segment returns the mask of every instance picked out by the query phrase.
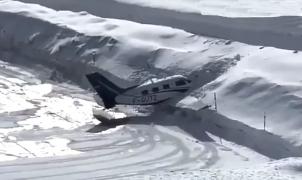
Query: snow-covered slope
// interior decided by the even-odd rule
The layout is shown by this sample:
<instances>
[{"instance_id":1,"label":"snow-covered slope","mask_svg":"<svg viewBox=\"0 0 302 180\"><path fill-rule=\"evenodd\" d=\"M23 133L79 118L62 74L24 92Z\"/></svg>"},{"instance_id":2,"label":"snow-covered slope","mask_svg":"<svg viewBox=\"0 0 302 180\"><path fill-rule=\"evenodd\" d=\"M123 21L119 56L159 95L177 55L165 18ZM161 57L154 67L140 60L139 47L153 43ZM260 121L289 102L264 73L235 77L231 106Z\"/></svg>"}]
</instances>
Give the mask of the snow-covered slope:
<instances>
[{"instance_id":1,"label":"snow-covered slope","mask_svg":"<svg viewBox=\"0 0 302 180\"><path fill-rule=\"evenodd\" d=\"M302 101L301 97L302 89L302 71L301 54L294 54L291 52L278 49L266 48L255 53L251 53L227 73L206 86L208 96L206 98L208 102L212 102L212 95L215 91L218 95L219 111L229 117L240 120L248 124L253 124L253 126L262 129L263 125L264 113L266 113L266 127L269 131L276 132L281 132L297 144L301 146L301 113Z\"/></svg>"},{"instance_id":2,"label":"snow-covered slope","mask_svg":"<svg viewBox=\"0 0 302 180\"><path fill-rule=\"evenodd\" d=\"M302 30L301 32L302 17L296 13L290 14L296 7L300 11L301 5L300 0L294 0L287 4L290 0L286 1L256 1L249 0L244 2L254 10L260 12L265 12L261 7L268 9L279 11L276 7L283 9L282 14L287 16L275 17L266 16L262 17L251 17L247 15L247 17L225 17L225 13L221 14L217 6L217 12L210 15L204 15L197 12L184 12L182 5L190 6L193 8L198 7L195 0L185 1L187 0L178 0L177 3L171 1L145 0L129 1L101 0L103 1L88 0L84 1L80 0L19 0L25 2L29 2L41 4L58 10L85 11L101 17L110 18L124 19L141 23L148 24L163 25L184 30L192 33L198 35L208 36L232 40L255 45L278 47L283 49L302 50ZM222 4L228 4L235 9L232 11L236 14L241 14L248 13L248 10L241 13L239 7L246 6L237 1L226 1L222 3L223 0L219 1L207 1L197 1L203 3L213 3L224 8ZM252 7L252 3L264 4L269 3L268 7L259 5ZM284 10L285 6L283 3L292 7L288 10ZM280 2L280 6L274 4ZM203 6L206 10L208 6Z\"/></svg>"},{"instance_id":3,"label":"snow-covered slope","mask_svg":"<svg viewBox=\"0 0 302 180\"><path fill-rule=\"evenodd\" d=\"M21 126L33 128L38 126L38 130L45 129L50 131L42 131L43 138L38 140L37 149L48 143L40 143L47 134L59 133L62 139L63 148L57 151L59 155L64 150L67 154L80 153L75 156L54 157L53 159L26 159L0 164L1 177L12 178L77 178L80 174L86 178L116 178L129 177L137 174L156 173L160 170L173 171L214 168L218 171L223 170L222 175L233 173L231 166L238 170L237 176L259 174L259 178L271 177L277 174L281 179L292 178L279 173L289 169L299 176L301 167L300 160L287 159L289 162L268 174L262 173L260 164L266 164L271 160L301 156L300 116L301 82L301 53L269 47L255 46L231 41L198 36L181 30L168 27L141 24L123 20L109 19L93 16L86 12L57 11L40 6L6 0L0 2L0 59L14 63L37 67L37 63L46 66L48 74L37 73L34 81L50 79L61 81L69 80L83 87L87 87L88 83L84 76L87 72L100 71L117 83L125 87L142 81L152 76L158 77L177 74L186 75L192 79L194 87L175 108L158 111L146 117L131 117L127 126L120 126L105 132L102 126L96 126L88 132L84 125L96 123L91 117L92 97L84 95L87 91L82 92L78 101L68 95L70 84L61 87L45 84L22 86L16 85L24 75L18 76L19 81L4 73L2 79L6 79L1 87L7 93L12 93L13 97L3 95L0 110L14 112L16 108L21 111L35 107L35 103L42 104L38 111L34 111L35 117L27 117L19 122ZM213 104L213 92L218 94L218 112L198 110L204 103ZM263 112L267 114L267 132L262 130ZM72 116L72 111L80 111L74 118L61 118L65 116ZM57 120L55 125L44 122L48 118ZM72 108L65 111L57 105L62 104ZM8 128L4 137L9 137L12 129ZM21 128L21 132L16 138L25 137ZM18 107L13 106L14 100L20 103ZM248 167L255 167L256 171L249 171ZM112 169L118 170L120 174L113 173ZM23 139L27 145L33 144ZM63 94L59 99L56 94ZM14 137L7 141L15 141ZM269 163L270 168L276 168Z\"/></svg>"},{"instance_id":4,"label":"snow-covered slope","mask_svg":"<svg viewBox=\"0 0 302 180\"><path fill-rule=\"evenodd\" d=\"M260 0L188 0L176 0L172 1L166 0L115 0L120 2L134 4L138 4L143 6L167 9L180 11L185 12L198 13L206 15L215 15L233 17L263 17L286 16L302 16L302 5L300 0L264 0L266 1Z\"/></svg>"},{"instance_id":5,"label":"snow-covered slope","mask_svg":"<svg viewBox=\"0 0 302 180\"><path fill-rule=\"evenodd\" d=\"M141 80L141 78L147 78L150 74L164 75L178 73L189 75L193 72L203 71L202 67L207 64L218 63L229 66L239 60L234 49L240 44L236 43L231 46L227 46L228 41L202 37L167 27L163 27L151 25L144 25L127 21L101 18L84 13L75 13L67 11L56 11L36 5L30 5L12 1L1 1L0 7L1 11L2 41L1 45L4 50L16 50L21 55L29 57L39 63L45 64L56 67L60 71L74 80L79 84L87 83L86 79L82 79L85 73L97 69L102 69L121 78L129 80ZM19 26L25 26L25 30L18 29ZM222 72L224 67L220 67ZM152 69L148 68L150 64Z\"/></svg>"},{"instance_id":6,"label":"snow-covered slope","mask_svg":"<svg viewBox=\"0 0 302 180\"><path fill-rule=\"evenodd\" d=\"M140 81L154 74L161 76L172 74L180 74L187 75L192 78L195 84L195 89L190 96L195 97L186 103L192 103L191 107L195 106L204 94L202 90L206 88L206 102L212 103L212 93L217 90L220 112L229 117L246 123L256 128L261 128L264 110L268 112L268 127L270 131L298 143L302 140L299 134L300 125L299 93L301 89L299 72L301 54L286 50L271 48L265 48L228 41L202 37L190 34L183 31L170 28L150 25L144 25L122 20L106 19L93 16L86 13L74 13L66 11L56 11L36 5L25 4L13 1L2 1L0 7L2 14L1 18L2 36L2 48L11 51L16 51L20 54L29 57L39 63L52 65L59 71L79 84L84 86L87 82L84 77L85 73L98 69L128 81L124 84ZM22 25L26 30L16 28ZM246 107L241 110L237 107ZM152 68L148 68L149 64ZM224 75L220 75L227 71Z\"/></svg>"}]
</instances>

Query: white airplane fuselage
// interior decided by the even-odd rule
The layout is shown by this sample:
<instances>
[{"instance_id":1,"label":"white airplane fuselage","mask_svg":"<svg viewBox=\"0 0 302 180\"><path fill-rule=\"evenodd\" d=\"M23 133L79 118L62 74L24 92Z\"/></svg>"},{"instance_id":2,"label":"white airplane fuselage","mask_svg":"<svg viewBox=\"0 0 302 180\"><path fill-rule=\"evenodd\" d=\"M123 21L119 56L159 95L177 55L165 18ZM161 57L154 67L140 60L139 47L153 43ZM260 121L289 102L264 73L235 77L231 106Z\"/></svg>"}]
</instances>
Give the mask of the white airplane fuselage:
<instances>
[{"instance_id":1,"label":"white airplane fuselage","mask_svg":"<svg viewBox=\"0 0 302 180\"><path fill-rule=\"evenodd\" d=\"M182 76L172 76L171 78L165 79L153 82L146 83L129 90L119 95L115 98L117 104L122 104L143 105L148 105L157 104L163 102L172 98L180 95L187 91L190 87L190 85L189 80Z\"/></svg>"},{"instance_id":2,"label":"white airplane fuselage","mask_svg":"<svg viewBox=\"0 0 302 180\"><path fill-rule=\"evenodd\" d=\"M173 98L179 96L188 91L191 86L191 81L185 77L180 75L171 76L166 78L150 80L140 85L136 86L126 89L122 89L109 80L98 73L94 73L86 76L98 94L102 99L104 103L106 108L110 108L118 104L129 105L152 105L161 103Z\"/></svg>"}]
</instances>

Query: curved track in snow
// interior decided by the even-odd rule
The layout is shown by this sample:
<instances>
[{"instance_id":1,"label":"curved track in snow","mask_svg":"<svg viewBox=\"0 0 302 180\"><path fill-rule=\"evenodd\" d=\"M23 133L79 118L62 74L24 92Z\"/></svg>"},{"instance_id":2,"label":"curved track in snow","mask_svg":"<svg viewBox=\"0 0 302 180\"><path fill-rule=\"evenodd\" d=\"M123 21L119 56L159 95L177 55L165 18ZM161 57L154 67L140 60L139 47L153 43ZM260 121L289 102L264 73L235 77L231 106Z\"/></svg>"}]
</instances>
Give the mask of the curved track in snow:
<instances>
[{"instance_id":1,"label":"curved track in snow","mask_svg":"<svg viewBox=\"0 0 302 180\"><path fill-rule=\"evenodd\" d=\"M2 177L7 179L11 177L15 178L38 179L59 179L96 179L94 178L107 179L118 178L130 176L137 174L144 174L161 170L170 170L188 167L196 163L197 159L205 157L211 161L215 154L206 146L199 152L192 156L191 150L184 146L179 138L164 133L152 128L148 130L141 128L134 129L127 128L116 133L104 135L98 134L94 135L82 133L68 135L72 141L69 146L73 149L84 153L76 156L57 157L42 159L28 159L11 162L7 162L0 166L0 170ZM137 129L142 131L144 134L137 138Z\"/></svg>"}]
</instances>

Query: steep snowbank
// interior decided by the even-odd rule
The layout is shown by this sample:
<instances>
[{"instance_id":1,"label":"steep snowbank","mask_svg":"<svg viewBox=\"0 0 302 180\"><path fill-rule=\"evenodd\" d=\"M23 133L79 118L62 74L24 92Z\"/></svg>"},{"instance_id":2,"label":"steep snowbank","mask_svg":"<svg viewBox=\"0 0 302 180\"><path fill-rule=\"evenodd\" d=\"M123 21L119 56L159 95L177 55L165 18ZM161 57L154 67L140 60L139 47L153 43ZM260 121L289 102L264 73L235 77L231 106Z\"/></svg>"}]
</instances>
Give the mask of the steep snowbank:
<instances>
[{"instance_id":1,"label":"steep snowbank","mask_svg":"<svg viewBox=\"0 0 302 180\"><path fill-rule=\"evenodd\" d=\"M218 95L219 112L233 119L237 119L260 129L263 129L264 114L266 114L266 127L269 131L276 132L287 137L299 145L301 145L301 130L302 126L301 122L302 92L302 61L301 63L302 54L294 54L288 51L270 48L265 48L246 57L227 73L205 87L207 96L204 101L212 102L212 96L215 91Z\"/></svg>"},{"instance_id":2,"label":"steep snowbank","mask_svg":"<svg viewBox=\"0 0 302 180\"><path fill-rule=\"evenodd\" d=\"M104 70L124 79L140 80L154 74L158 76L163 76L172 73L182 73L188 75L195 71L202 70L202 67L210 63L219 62L231 65L236 59L234 48L240 44L234 42L234 46L226 46L227 41L200 37L175 29L150 25L143 25L127 21L100 18L84 13L74 13L66 11L56 11L36 5L25 4L13 1L1 1L0 7L1 11L1 46L3 50L10 51L21 55L40 63L55 67L62 73L79 84L84 84L88 82L83 78L85 73L98 69ZM24 29L17 28L20 26L25 27Z\"/></svg>"},{"instance_id":3,"label":"steep snowbank","mask_svg":"<svg viewBox=\"0 0 302 180\"><path fill-rule=\"evenodd\" d=\"M180 0L176 1L182 3L176 3L173 1L174 6L170 6L173 2L153 0L134 0L132 1L124 0L120 2L113 0L104 0L100 1L90 0L83 1L79 0L21 0L21 1L41 4L59 10L86 11L90 13L101 17L123 19L148 24L163 25L181 29L196 34L232 40L255 45L266 46L270 46L285 49L297 50L302 50L302 35L301 31L302 17L296 12L300 11L301 4L299 0L295 0L287 4L288 0L280 2L280 5L270 6L278 2L275 1L253 1L244 2L248 5L241 5L243 0L231 2L226 1L229 6L235 8L232 12L239 12L241 6L248 6L253 3L268 4L268 7L262 6L268 9L280 8L274 10L278 11L282 8L280 15L285 15L280 17L267 17L267 16L259 18L249 16L245 18L237 17L232 18L222 17L226 14L219 14L219 10L211 15L201 15L200 12L184 12L179 10L183 8L183 4L195 8L197 0L190 1ZM209 3L219 7L223 4L221 1L198 1L205 4ZM261 8L261 4L260 5L248 7L259 12L266 12ZM284 10L285 4L290 6L289 10ZM201 5L206 9L206 6ZM248 13L248 10L243 11ZM296 13L291 14L292 11Z\"/></svg>"},{"instance_id":4,"label":"steep snowbank","mask_svg":"<svg viewBox=\"0 0 302 180\"><path fill-rule=\"evenodd\" d=\"M231 17L263 17L286 16L302 16L302 3L298 0L284 0L280 1L272 0L268 0L264 1L260 0L189 0L191 1L183 0L174 0L173 2L168 0L115 0L120 2L134 4L138 4L143 6L159 8L174 10L185 12L198 13L206 15L217 15Z\"/></svg>"}]
</instances>

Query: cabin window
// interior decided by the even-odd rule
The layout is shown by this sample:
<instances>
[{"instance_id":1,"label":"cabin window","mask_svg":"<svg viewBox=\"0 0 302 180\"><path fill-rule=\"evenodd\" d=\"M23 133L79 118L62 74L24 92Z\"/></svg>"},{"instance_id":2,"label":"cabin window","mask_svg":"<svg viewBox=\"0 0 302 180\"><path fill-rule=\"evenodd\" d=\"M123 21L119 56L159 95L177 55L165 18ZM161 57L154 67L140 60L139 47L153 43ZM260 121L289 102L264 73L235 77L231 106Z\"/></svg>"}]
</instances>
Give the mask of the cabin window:
<instances>
[{"instance_id":1,"label":"cabin window","mask_svg":"<svg viewBox=\"0 0 302 180\"><path fill-rule=\"evenodd\" d=\"M158 87L154 87L153 89L152 87L152 92L157 93L155 92L159 92L159 88Z\"/></svg>"},{"instance_id":2,"label":"cabin window","mask_svg":"<svg viewBox=\"0 0 302 180\"><path fill-rule=\"evenodd\" d=\"M143 90L142 93L142 95L148 95L148 90Z\"/></svg>"},{"instance_id":3,"label":"cabin window","mask_svg":"<svg viewBox=\"0 0 302 180\"><path fill-rule=\"evenodd\" d=\"M183 80L179 80L175 82L175 85L178 86L186 85L186 82Z\"/></svg>"},{"instance_id":4,"label":"cabin window","mask_svg":"<svg viewBox=\"0 0 302 180\"><path fill-rule=\"evenodd\" d=\"M164 84L163 87L163 89L170 89L170 85L168 84Z\"/></svg>"}]
</instances>

